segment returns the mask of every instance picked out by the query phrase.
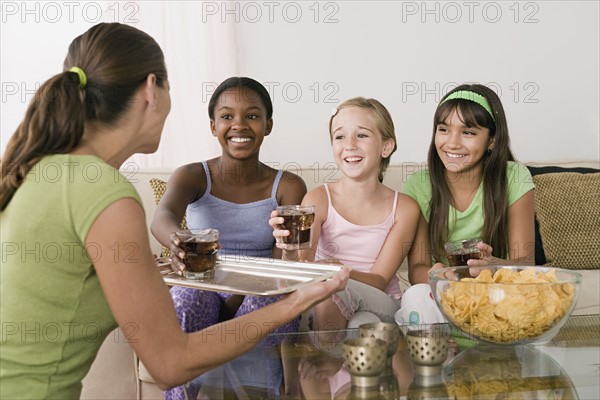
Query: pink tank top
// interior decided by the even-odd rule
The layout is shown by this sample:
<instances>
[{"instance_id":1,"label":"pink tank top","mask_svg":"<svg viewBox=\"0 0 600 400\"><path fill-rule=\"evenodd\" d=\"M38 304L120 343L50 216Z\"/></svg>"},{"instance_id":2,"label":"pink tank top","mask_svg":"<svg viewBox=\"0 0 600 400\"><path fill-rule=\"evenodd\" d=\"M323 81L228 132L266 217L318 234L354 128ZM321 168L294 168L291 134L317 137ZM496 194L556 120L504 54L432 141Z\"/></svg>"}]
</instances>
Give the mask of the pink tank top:
<instances>
[{"instance_id":1,"label":"pink tank top","mask_svg":"<svg viewBox=\"0 0 600 400\"><path fill-rule=\"evenodd\" d=\"M385 221L376 225L356 225L343 218L333 207L329 190L327 185L325 187L328 198L328 210L326 220L322 226L316 254L316 260L334 258L338 259L344 264L356 270L363 272L370 272L389 233L394 223L394 218L397 204L398 192L396 192L392 211ZM386 290L388 294L396 298L400 298L401 294L398 277L394 274Z\"/></svg>"}]
</instances>

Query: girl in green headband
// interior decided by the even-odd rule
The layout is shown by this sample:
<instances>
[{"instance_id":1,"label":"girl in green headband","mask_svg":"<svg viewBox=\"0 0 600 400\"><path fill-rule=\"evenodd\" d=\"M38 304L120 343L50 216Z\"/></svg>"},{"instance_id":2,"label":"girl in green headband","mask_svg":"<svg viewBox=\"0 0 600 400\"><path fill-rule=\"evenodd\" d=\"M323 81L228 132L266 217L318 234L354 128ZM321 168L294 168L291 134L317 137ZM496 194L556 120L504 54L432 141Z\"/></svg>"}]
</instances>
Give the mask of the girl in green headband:
<instances>
[{"instance_id":1,"label":"girl in green headband","mask_svg":"<svg viewBox=\"0 0 600 400\"><path fill-rule=\"evenodd\" d=\"M468 260L468 266L478 266L492 264L534 264L534 195L531 175L525 166L515 162L509 146L509 137L505 114L500 100L494 91L482 85L461 85L446 95L438 105L434 117L433 134L428 155L428 168L409 177L402 190L417 201L428 226L429 240L433 255L434 269L445 267L448 262L443 248L446 242L478 238L482 240L475 245L481 250L482 258ZM400 309L396 314L396 321L400 323L416 324L444 322L443 316L432 314L423 307L422 299L431 291L428 285L418 284L412 286L404 292Z\"/></svg>"},{"instance_id":2,"label":"girl in green headband","mask_svg":"<svg viewBox=\"0 0 600 400\"><path fill-rule=\"evenodd\" d=\"M428 155L428 171L423 171L410 177L402 190L417 201L428 223L429 237L435 260L446 264L443 243L450 241L477 238L483 239L477 246L483 251L484 259L468 261L471 266L506 263L509 259L511 264L534 264L534 195L531 175L525 166L516 162L510 148L509 134L505 114L500 99L494 91L483 85L460 85L447 94L438 105L434 117L433 133Z\"/></svg>"}]
</instances>

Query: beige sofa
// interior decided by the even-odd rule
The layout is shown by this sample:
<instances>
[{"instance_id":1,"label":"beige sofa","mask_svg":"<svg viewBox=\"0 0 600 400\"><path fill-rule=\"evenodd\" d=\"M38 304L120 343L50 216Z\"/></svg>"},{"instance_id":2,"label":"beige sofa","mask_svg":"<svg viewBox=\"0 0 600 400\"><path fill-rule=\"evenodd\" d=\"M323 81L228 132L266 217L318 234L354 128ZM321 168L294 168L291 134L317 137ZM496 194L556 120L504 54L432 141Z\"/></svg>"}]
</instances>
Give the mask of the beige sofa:
<instances>
[{"instance_id":1,"label":"beige sofa","mask_svg":"<svg viewBox=\"0 0 600 400\"><path fill-rule=\"evenodd\" d=\"M101 348L99 354L85 380L81 399L162 399L162 393L154 383L151 377L143 367L139 368L139 365L130 346L126 343L120 331L116 330L107 339ZM575 314L600 314L600 263L593 269L580 270L583 276L583 283L580 297ZM157 178L167 181L171 171L157 170L149 170L136 173L131 178L142 198L146 212L146 218L149 225L153 217L156 207L154 203L154 196L149 184L150 178ZM386 175L385 183L399 191L407 176L424 167L424 163L407 163L401 166L390 166ZM300 175L304 178L309 190L323 183L334 181L337 176L329 169L325 170L303 169L291 171ZM562 162L544 164L567 168L582 167L600 169L600 162ZM404 264L399 271L402 286L407 286L406 268ZM160 245L151 235L152 249L155 254L160 254ZM538 163L538 167L545 166Z\"/></svg>"}]
</instances>

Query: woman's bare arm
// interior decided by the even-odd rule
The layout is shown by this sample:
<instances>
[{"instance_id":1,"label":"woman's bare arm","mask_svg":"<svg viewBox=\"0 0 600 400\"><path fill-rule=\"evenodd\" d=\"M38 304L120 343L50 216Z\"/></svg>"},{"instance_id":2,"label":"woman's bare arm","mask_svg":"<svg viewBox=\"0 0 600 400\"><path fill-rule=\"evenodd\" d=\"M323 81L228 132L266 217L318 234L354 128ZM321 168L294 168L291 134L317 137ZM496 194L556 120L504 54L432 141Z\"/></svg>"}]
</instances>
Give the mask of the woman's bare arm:
<instances>
[{"instance_id":1,"label":"woman's bare arm","mask_svg":"<svg viewBox=\"0 0 600 400\"><path fill-rule=\"evenodd\" d=\"M103 256L95 257L94 266L111 309L120 326L128 325L135 328L127 330L129 341L160 387L164 389L181 384L249 350L276 327L289 321L300 313L344 287L348 277L347 271L340 272L334 279L305 287L282 300L239 318L222 323L192 334L184 334L177 320L172 300L153 259L149 245L143 210L134 199L122 199L107 207L98 217L88 232L86 243L99 250ZM115 247L120 250L115 257ZM246 334L250 330L254 333L250 336Z\"/></svg>"}]
</instances>

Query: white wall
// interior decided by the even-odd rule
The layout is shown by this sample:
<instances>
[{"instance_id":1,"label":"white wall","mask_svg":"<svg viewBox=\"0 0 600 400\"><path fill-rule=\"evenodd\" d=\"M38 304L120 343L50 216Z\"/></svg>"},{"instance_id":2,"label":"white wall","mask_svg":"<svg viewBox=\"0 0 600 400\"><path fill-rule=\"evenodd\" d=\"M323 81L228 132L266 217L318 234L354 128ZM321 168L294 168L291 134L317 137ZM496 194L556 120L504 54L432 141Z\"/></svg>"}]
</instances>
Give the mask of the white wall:
<instances>
[{"instance_id":1,"label":"white wall","mask_svg":"<svg viewBox=\"0 0 600 400\"><path fill-rule=\"evenodd\" d=\"M263 146L262 159L281 166L294 162L306 168L317 163L322 167L331 160L326 123L333 107L342 100L358 95L379 98L394 116L400 146L391 163L423 162L429 144L433 112L440 97L457 84L469 81L489 84L500 94L507 113L513 148L519 159L532 162L600 159L599 2L595 1L471 1L443 2L439 1L225 2L78 2L71 22L66 17L67 3L55 2L63 12L63 18L52 24L51 3L39 3L40 22L34 21L35 9L27 15L22 2L2 2L1 63L2 99L1 138L2 150L23 114L31 94L23 91L59 71L70 40L93 24L95 8L103 9L103 20L126 22L152 33L164 49L172 81L173 110L168 120L159 154L134 158L142 166L173 168L181 164L218 155L218 147L209 132L206 111L211 86L233 74L251 76L267 85L274 100L275 129ZM184 147L176 145L186 137L192 144Z\"/></svg>"},{"instance_id":2,"label":"white wall","mask_svg":"<svg viewBox=\"0 0 600 400\"><path fill-rule=\"evenodd\" d=\"M318 81L322 97L334 87L337 91L333 97L338 100L360 95L378 98L387 106L394 117L399 141L399 150L392 159L393 163L424 160L431 135L433 114L440 97L458 83L473 81L490 84L499 92L506 110L514 150L520 159L531 161L574 159L599 159L600 144L599 137L599 2L444 2L354 1L321 4L319 24L314 22L313 1L302 6L303 18L296 24L289 23L276 12L274 23L238 23L242 54L241 68L249 75L257 76L264 81L275 81L290 88L289 98L293 98L295 84L302 88L303 95L296 104L284 99L280 90L275 92L277 132L267 143L265 156L284 162L286 154L279 151L288 140L294 141L294 158L302 164L309 164L317 157L320 162L330 160L327 150L327 121L332 106L322 98L315 102L311 85ZM338 22L326 24L322 22L326 12L334 12ZM312 152L305 138L321 147ZM328 91L323 88L328 82L333 84Z\"/></svg>"}]
</instances>

